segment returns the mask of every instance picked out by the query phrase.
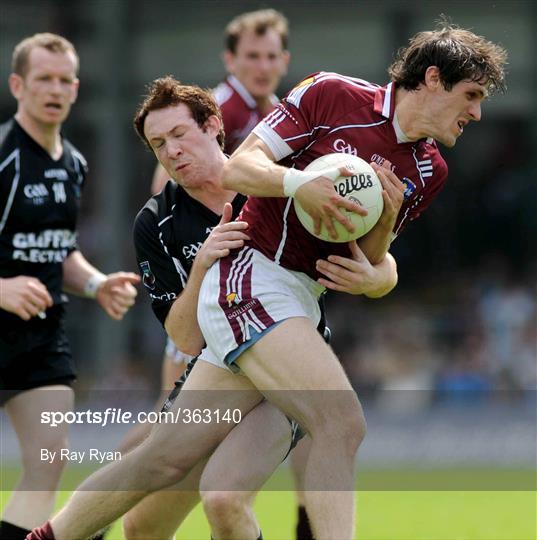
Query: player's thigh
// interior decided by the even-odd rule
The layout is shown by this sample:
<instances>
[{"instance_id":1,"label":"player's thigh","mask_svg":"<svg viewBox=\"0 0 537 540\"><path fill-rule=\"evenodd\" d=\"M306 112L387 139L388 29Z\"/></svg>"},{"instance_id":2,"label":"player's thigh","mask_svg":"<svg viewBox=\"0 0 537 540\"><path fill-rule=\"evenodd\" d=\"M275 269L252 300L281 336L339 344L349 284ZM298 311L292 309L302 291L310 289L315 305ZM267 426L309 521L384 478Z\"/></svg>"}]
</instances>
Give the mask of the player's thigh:
<instances>
[{"instance_id":1,"label":"player's thigh","mask_svg":"<svg viewBox=\"0 0 537 540\"><path fill-rule=\"evenodd\" d=\"M336 423L340 421L341 415L360 414L361 410L357 398L343 369L336 356L316 330L309 319L302 317L288 318L265 335L238 358L236 362L242 371L263 394L280 409L293 418L309 431L319 425L328 422L332 419Z\"/></svg>"},{"instance_id":2,"label":"player's thigh","mask_svg":"<svg viewBox=\"0 0 537 540\"><path fill-rule=\"evenodd\" d=\"M240 423L231 431L214 452L210 458L203 472L200 483L200 492L218 491L253 492L258 491L268 479L283 460L288 452L291 444L292 432L291 425L287 417L269 402L263 401L244 417Z\"/></svg>"},{"instance_id":3,"label":"player's thigh","mask_svg":"<svg viewBox=\"0 0 537 540\"><path fill-rule=\"evenodd\" d=\"M41 412L50 412L66 413L72 411L74 406L74 392L69 386L61 385L52 385L32 389L18 394L6 403L5 408L20 442L23 456L31 456L40 448L52 448L65 444L69 426L65 421L54 427L41 422Z\"/></svg>"},{"instance_id":4,"label":"player's thigh","mask_svg":"<svg viewBox=\"0 0 537 540\"><path fill-rule=\"evenodd\" d=\"M244 416L262 400L262 396L245 377L234 375L229 371L199 359L190 373L177 397L159 424L155 426L145 444L144 451L159 459L158 455L167 462L174 459L176 464L191 466L217 446L234 426L233 414ZM224 418L227 420L215 421ZM174 449L173 454L169 449Z\"/></svg>"}]
</instances>

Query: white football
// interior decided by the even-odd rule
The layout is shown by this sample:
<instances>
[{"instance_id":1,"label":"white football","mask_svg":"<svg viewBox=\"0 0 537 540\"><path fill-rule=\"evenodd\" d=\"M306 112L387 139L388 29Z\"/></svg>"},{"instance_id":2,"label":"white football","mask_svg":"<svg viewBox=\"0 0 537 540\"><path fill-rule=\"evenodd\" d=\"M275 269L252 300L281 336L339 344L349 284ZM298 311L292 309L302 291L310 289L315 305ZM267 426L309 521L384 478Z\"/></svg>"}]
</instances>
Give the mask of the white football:
<instances>
[{"instance_id":1,"label":"white football","mask_svg":"<svg viewBox=\"0 0 537 540\"><path fill-rule=\"evenodd\" d=\"M343 213L348 217L355 227L354 233L348 232L343 225L334 219L333 223L338 235L337 239L332 239L323 223L319 234L314 233L313 218L305 212L298 201L294 198L294 205L296 213L302 225L314 236L325 241L342 243L357 239L369 232L377 222L383 210L382 185L372 167L364 160L354 155L341 153L331 153L314 160L303 170L310 171L319 171L337 166L339 167L345 165L355 171L353 175L345 177L340 175L334 182L334 189L343 197L358 203L368 211L368 216L362 216L354 212L342 209Z\"/></svg>"}]
</instances>

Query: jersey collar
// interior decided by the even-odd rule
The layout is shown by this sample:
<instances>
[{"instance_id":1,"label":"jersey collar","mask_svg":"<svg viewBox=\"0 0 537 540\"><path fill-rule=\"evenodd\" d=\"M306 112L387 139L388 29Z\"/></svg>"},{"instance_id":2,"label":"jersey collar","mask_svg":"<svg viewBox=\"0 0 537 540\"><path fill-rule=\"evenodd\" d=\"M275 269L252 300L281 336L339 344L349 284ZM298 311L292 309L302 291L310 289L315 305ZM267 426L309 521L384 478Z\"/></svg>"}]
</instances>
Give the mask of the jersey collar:
<instances>
[{"instance_id":1,"label":"jersey collar","mask_svg":"<svg viewBox=\"0 0 537 540\"><path fill-rule=\"evenodd\" d=\"M240 96L249 108L253 110L258 109L257 104L255 100L242 83L233 75L229 75L227 78L227 82ZM270 98L272 104L275 105L279 102L278 98L273 93Z\"/></svg>"},{"instance_id":2,"label":"jersey collar","mask_svg":"<svg viewBox=\"0 0 537 540\"><path fill-rule=\"evenodd\" d=\"M374 110L375 112L392 121L395 107L395 88L393 82L390 82L386 87L380 87L376 90L374 102Z\"/></svg>"},{"instance_id":3,"label":"jersey collar","mask_svg":"<svg viewBox=\"0 0 537 540\"><path fill-rule=\"evenodd\" d=\"M399 143L408 142L405 135L402 131L396 118L394 117L395 113L395 86L393 81L384 87L379 87L375 93L374 106L374 111L391 121L393 127L398 141ZM433 138L430 137L426 139L427 144L432 144Z\"/></svg>"}]
</instances>

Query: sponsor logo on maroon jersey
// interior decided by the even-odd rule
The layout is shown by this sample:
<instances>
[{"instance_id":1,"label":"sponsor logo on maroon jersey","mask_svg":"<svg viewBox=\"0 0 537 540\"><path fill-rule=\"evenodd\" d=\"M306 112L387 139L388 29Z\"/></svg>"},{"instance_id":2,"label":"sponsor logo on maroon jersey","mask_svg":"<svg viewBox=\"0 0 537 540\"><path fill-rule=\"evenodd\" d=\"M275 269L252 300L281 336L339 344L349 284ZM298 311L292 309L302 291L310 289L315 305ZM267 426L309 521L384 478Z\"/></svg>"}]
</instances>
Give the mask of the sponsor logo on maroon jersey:
<instances>
[{"instance_id":1,"label":"sponsor logo on maroon jersey","mask_svg":"<svg viewBox=\"0 0 537 540\"><path fill-rule=\"evenodd\" d=\"M375 163L381 166L385 163L387 162L389 164L390 168L391 171L394 172L396 168L396 166L392 164L385 158L376 153L371 156L370 161Z\"/></svg>"}]
</instances>

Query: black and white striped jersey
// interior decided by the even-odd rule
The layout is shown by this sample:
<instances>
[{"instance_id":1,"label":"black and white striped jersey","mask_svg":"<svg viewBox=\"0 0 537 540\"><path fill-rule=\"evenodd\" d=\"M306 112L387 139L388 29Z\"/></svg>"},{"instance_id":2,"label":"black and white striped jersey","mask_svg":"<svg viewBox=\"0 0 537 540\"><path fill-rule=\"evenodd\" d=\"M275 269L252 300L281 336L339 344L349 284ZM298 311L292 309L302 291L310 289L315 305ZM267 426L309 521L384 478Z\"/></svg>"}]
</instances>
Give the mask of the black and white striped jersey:
<instances>
[{"instance_id":1,"label":"black and white striped jersey","mask_svg":"<svg viewBox=\"0 0 537 540\"><path fill-rule=\"evenodd\" d=\"M152 197L137 215L134 225L134 241L137 259L144 285L151 299L154 313L163 325L172 304L184 288L195 257L203 243L211 231L219 222L221 217L193 198L180 186L169 180L161 193ZM247 198L243 195L237 194L232 203L234 220L237 216Z\"/></svg>"},{"instance_id":2,"label":"black and white striped jersey","mask_svg":"<svg viewBox=\"0 0 537 540\"><path fill-rule=\"evenodd\" d=\"M81 190L87 174L87 164L83 157L69 141L63 139L63 155L55 161L44 148L25 132L14 118L0 126L0 277L14 277L20 275L34 276L44 283L56 304L62 303L65 297L62 293L62 263L69 253L76 249L76 225Z\"/></svg>"}]
</instances>

